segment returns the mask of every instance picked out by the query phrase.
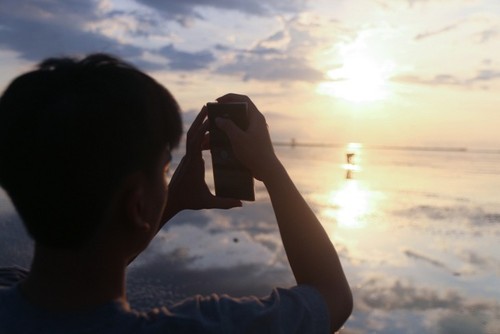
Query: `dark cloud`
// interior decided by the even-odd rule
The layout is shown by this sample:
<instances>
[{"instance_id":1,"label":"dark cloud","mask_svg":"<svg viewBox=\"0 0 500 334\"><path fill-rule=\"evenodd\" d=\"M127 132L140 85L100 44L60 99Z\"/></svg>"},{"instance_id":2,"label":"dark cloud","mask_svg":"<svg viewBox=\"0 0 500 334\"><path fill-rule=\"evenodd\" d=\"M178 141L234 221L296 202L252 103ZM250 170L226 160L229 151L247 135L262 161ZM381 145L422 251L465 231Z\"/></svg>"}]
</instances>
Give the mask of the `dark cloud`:
<instances>
[{"instance_id":1,"label":"dark cloud","mask_svg":"<svg viewBox=\"0 0 500 334\"><path fill-rule=\"evenodd\" d=\"M420 254L411 250L405 250L404 253L407 256L414 259L426 262L436 267L440 268L447 269L446 265L440 261L434 259L425 255Z\"/></svg>"},{"instance_id":2,"label":"dark cloud","mask_svg":"<svg viewBox=\"0 0 500 334\"><path fill-rule=\"evenodd\" d=\"M2 22L2 29L0 29L0 47L18 52L21 57L28 60L37 61L50 56L81 54L95 52L104 52L113 53L126 58L134 58L139 56L142 50L134 46L122 44L113 39L101 34L87 30L85 26L88 22L98 19L99 15L96 2L90 1L57 1L44 0L35 2L3 1L0 13L0 22Z\"/></svg>"},{"instance_id":3,"label":"dark cloud","mask_svg":"<svg viewBox=\"0 0 500 334\"><path fill-rule=\"evenodd\" d=\"M294 12L299 9L304 7L307 1L295 0L271 0L267 1L251 0L218 0L214 1L198 0L170 1L140 0L136 2L146 5L159 11L165 18L175 20L182 24L189 22L189 20L203 18L203 8L213 8L219 10L227 10L238 11L247 14L263 16L268 16L276 14L282 14L286 12Z\"/></svg>"},{"instance_id":4,"label":"dark cloud","mask_svg":"<svg viewBox=\"0 0 500 334\"><path fill-rule=\"evenodd\" d=\"M61 54L71 54L104 51L119 53L130 53L132 49L119 45L107 37L83 30L84 22L98 18L94 2L88 1L57 1L43 0L35 2L26 1L22 2L9 0L2 2L0 13L0 20L2 27L0 31L0 46L18 52L22 58L29 60L39 60L46 57Z\"/></svg>"},{"instance_id":5,"label":"dark cloud","mask_svg":"<svg viewBox=\"0 0 500 334\"><path fill-rule=\"evenodd\" d=\"M306 60L298 57L293 57L275 58L269 59L264 57L258 56L253 57L240 55L234 62L221 66L216 71L221 74L240 74L244 80L282 81L305 81L314 82L322 80L323 74L317 70L309 66Z\"/></svg>"},{"instance_id":6,"label":"dark cloud","mask_svg":"<svg viewBox=\"0 0 500 334\"><path fill-rule=\"evenodd\" d=\"M0 46L18 52L22 58L36 61L50 56L59 55L68 55L95 52L105 52L118 54L125 57L136 57L140 55L141 50L135 47L121 44L105 36L83 30L56 22L51 23L31 20L12 19L4 19L3 22L7 28L0 30Z\"/></svg>"},{"instance_id":7,"label":"dark cloud","mask_svg":"<svg viewBox=\"0 0 500 334\"><path fill-rule=\"evenodd\" d=\"M218 51L226 52L230 52L234 53L252 55L258 55L262 56L269 55L281 55L284 53L283 52L276 48L270 48L264 47L259 45L253 48L249 49L241 49L233 48L233 47L221 44L216 44L214 48Z\"/></svg>"},{"instance_id":8,"label":"dark cloud","mask_svg":"<svg viewBox=\"0 0 500 334\"><path fill-rule=\"evenodd\" d=\"M2 0L0 8L0 14L2 25L10 18L16 18L20 19L44 22L48 23L52 21L55 21L69 25L79 25L89 20L97 19L97 5L95 1L65 0L66 1L48 0L26 1L12 0Z\"/></svg>"},{"instance_id":9,"label":"dark cloud","mask_svg":"<svg viewBox=\"0 0 500 334\"><path fill-rule=\"evenodd\" d=\"M127 44L106 35L97 29L90 29L89 23L109 20L122 19L120 23L125 25L124 29L130 36L147 38L159 27L159 21L147 13L131 12L116 10L104 14L99 10L97 1L57 1L43 0L35 2L21 2L8 0L1 3L0 10L0 48L11 50L17 52L21 58L32 61L36 61L53 56L86 54L96 52L102 52L115 54L132 62L139 67L146 70L166 69L184 71L198 70L206 67L215 59L211 52L207 51L188 52L179 50L174 46L170 44L158 50L150 50L131 44ZM157 58L165 60L160 62L151 61L143 56L146 50ZM135 22L129 25L128 21Z\"/></svg>"},{"instance_id":10,"label":"dark cloud","mask_svg":"<svg viewBox=\"0 0 500 334\"><path fill-rule=\"evenodd\" d=\"M171 44L166 46L159 50L159 54L165 56L169 61L169 68L175 70L180 70L191 71L206 68L213 62L215 61L215 57L210 51L206 50L191 53L177 50Z\"/></svg>"}]
</instances>

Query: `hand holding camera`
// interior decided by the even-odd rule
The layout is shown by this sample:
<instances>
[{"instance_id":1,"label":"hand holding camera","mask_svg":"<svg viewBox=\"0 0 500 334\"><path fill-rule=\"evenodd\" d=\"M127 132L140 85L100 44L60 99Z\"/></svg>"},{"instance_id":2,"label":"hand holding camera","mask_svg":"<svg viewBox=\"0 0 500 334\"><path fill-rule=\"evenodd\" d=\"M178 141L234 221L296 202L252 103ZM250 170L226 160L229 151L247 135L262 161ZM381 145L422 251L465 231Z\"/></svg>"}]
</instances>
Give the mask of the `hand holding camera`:
<instances>
[{"instance_id":1,"label":"hand holding camera","mask_svg":"<svg viewBox=\"0 0 500 334\"><path fill-rule=\"evenodd\" d=\"M276 156L271 140L266 121L264 116L247 96L234 94L228 94L216 99L220 103L247 103L248 128L245 131L229 120L224 118L217 118L216 123L217 127L224 131L229 139L232 146L235 157L247 168L255 178L266 183L273 175L277 168L282 167L280 162Z\"/></svg>"}]
</instances>

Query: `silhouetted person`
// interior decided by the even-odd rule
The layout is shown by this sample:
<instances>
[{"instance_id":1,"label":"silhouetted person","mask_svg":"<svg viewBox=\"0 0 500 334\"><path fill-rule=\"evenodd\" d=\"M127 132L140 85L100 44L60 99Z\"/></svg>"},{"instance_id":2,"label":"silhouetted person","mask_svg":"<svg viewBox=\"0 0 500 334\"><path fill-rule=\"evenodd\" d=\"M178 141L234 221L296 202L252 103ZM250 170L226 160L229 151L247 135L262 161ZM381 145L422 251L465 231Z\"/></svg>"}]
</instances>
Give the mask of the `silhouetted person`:
<instances>
[{"instance_id":1,"label":"silhouetted person","mask_svg":"<svg viewBox=\"0 0 500 334\"><path fill-rule=\"evenodd\" d=\"M348 153L346 154L347 162L348 164L353 165L354 165L354 160L355 154L353 153Z\"/></svg>"},{"instance_id":2,"label":"silhouetted person","mask_svg":"<svg viewBox=\"0 0 500 334\"><path fill-rule=\"evenodd\" d=\"M250 126L245 133L228 120L217 119L216 123L229 137L236 156L268 190L288 258L298 285L288 289L274 289L268 297L232 298L228 296L193 297L169 308L162 307L143 314L131 310L125 297L125 273L128 264L146 248L159 229L177 213L185 209L228 208L242 205L237 200L214 197L205 183L202 150L206 148L204 137L208 128L204 107L188 130L186 153L168 184L165 175L171 159L171 152L179 143L182 127L178 104L167 90L150 77L122 61L107 55L98 54L79 60L65 58L45 60L38 68L15 79L0 98L0 183L9 195L35 244L33 263L27 278L10 288L0 289L0 333L326 333L339 329L351 313L352 296L336 252L322 226L295 187L273 150L265 119L248 97L230 93L216 100L220 102L248 102Z\"/></svg>"}]
</instances>

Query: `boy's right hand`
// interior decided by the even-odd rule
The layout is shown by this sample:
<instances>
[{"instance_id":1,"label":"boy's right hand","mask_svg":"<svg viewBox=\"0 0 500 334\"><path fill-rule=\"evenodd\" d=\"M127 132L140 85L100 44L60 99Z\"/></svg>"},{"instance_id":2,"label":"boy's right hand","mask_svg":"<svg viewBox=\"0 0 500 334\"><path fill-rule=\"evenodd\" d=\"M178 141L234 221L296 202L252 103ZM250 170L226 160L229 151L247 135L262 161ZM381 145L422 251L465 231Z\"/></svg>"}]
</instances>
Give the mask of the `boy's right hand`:
<instances>
[{"instance_id":1,"label":"boy's right hand","mask_svg":"<svg viewBox=\"0 0 500 334\"><path fill-rule=\"evenodd\" d=\"M231 121L227 119L219 118L216 119L216 125L226 133L231 143L235 155L238 160L250 170L255 178L265 183L272 177L273 173L282 166L274 151L267 125L264 115L260 112L251 100L247 96L230 93L216 99L219 103L240 102L246 102L248 106L248 115L249 125L246 131L242 130Z\"/></svg>"}]
</instances>

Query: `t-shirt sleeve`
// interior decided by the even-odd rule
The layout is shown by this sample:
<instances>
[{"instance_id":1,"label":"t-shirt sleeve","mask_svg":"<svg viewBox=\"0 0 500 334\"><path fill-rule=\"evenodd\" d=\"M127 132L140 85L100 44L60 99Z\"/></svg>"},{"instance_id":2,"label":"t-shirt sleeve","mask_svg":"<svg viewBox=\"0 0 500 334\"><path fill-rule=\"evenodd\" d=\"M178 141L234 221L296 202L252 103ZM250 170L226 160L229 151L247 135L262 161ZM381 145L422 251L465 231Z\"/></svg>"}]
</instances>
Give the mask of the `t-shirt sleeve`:
<instances>
[{"instance_id":1,"label":"t-shirt sleeve","mask_svg":"<svg viewBox=\"0 0 500 334\"><path fill-rule=\"evenodd\" d=\"M224 295L220 296L214 295L208 297L196 296L161 312L170 319L170 329L180 329L185 326L189 327L191 333L288 333L330 333L329 318L326 304L323 298L315 288L303 284L289 289L275 288L269 296L262 298L254 297L234 298Z\"/></svg>"},{"instance_id":2,"label":"t-shirt sleeve","mask_svg":"<svg viewBox=\"0 0 500 334\"><path fill-rule=\"evenodd\" d=\"M29 272L25 269L17 266L12 266L14 267L0 267L0 287L9 287L13 286L23 280L27 277Z\"/></svg>"}]
</instances>

